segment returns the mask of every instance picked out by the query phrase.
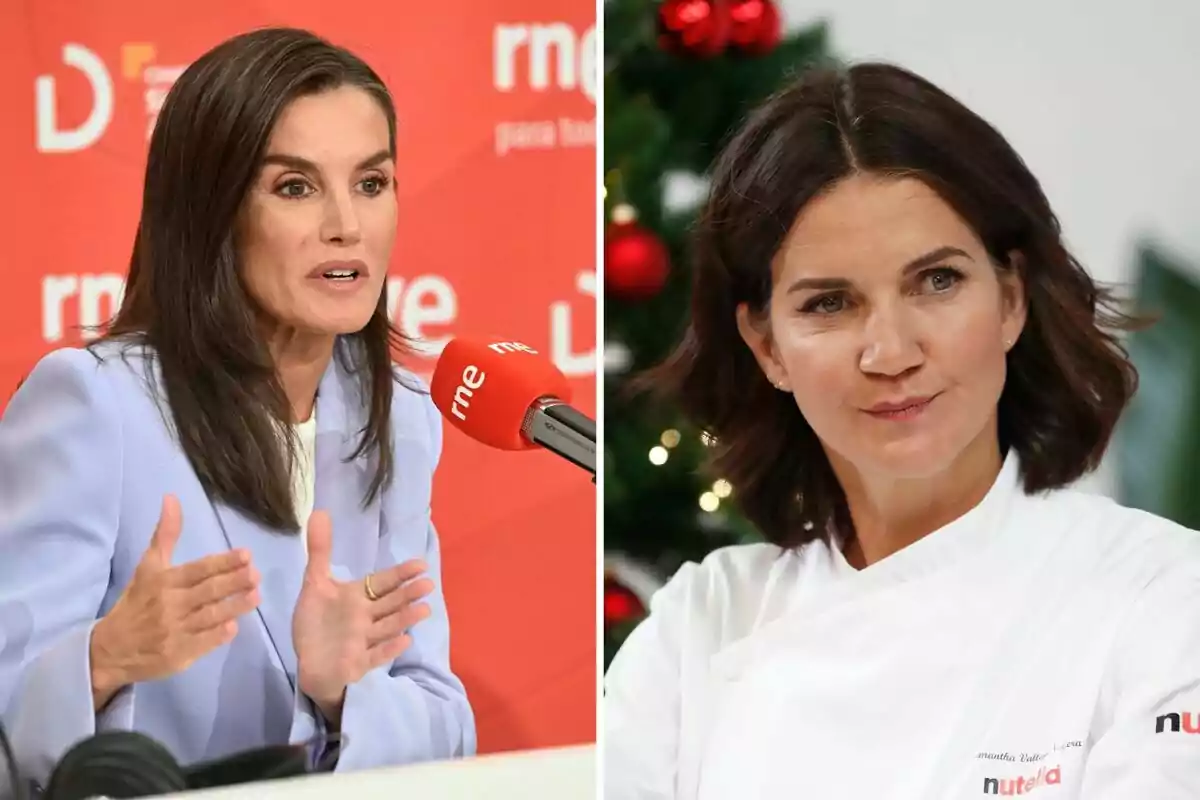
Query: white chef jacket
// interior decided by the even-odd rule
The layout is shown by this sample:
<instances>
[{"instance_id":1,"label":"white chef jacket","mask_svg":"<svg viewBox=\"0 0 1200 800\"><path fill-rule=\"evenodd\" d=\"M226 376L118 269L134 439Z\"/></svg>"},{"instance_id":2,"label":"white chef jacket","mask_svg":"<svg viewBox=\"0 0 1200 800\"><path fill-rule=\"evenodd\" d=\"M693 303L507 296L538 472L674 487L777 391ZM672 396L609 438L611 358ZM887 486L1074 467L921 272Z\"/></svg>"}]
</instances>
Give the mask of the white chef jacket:
<instances>
[{"instance_id":1,"label":"white chef jacket","mask_svg":"<svg viewBox=\"0 0 1200 800\"><path fill-rule=\"evenodd\" d=\"M765 544L725 548L681 569L653 599L649 616L628 639L607 672L603 715L606 800L751 800L952 800L1033 794L1036 800L1193 800L1200 798L1200 534L1104 498L1067 490L1027 496L1019 486L1017 458L1011 454L987 497L966 515L866 569L857 571L826 541L787 551Z\"/></svg>"}]
</instances>

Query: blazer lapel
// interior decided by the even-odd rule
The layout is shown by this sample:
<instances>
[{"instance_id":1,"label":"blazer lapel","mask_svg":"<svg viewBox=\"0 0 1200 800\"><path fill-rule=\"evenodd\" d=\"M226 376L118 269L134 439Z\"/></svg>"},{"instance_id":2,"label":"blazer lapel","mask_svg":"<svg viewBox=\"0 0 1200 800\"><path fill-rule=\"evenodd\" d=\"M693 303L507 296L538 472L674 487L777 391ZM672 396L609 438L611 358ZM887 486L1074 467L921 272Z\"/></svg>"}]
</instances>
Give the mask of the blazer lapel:
<instances>
[{"instance_id":1,"label":"blazer lapel","mask_svg":"<svg viewBox=\"0 0 1200 800\"><path fill-rule=\"evenodd\" d=\"M343 370L335 357L323 378L319 391L316 441L314 511L320 510L329 514L332 525L332 551L331 558L333 578L344 581L361 579L372 567L375 555L374 549L364 550L360 532L369 528L366 523L369 512L362 507L362 500L369 482L368 458L351 459L366 422L363 402L355 377Z\"/></svg>"},{"instance_id":2,"label":"blazer lapel","mask_svg":"<svg viewBox=\"0 0 1200 800\"><path fill-rule=\"evenodd\" d=\"M260 574L260 602L256 613L269 643L276 653L279 664L294 687L296 675L296 660L292 639L291 622L296 600L299 594L306 563L303 543L298 536L269 528L220 503L214 503L214 509L225 537L231 549L243 548L251 553L252 562Z\"/></svg>"},{"instance_id":3,"label":"blazer lapel","mask_svg":"<svg viewBox=\"0 0 1200 800\"><path fill-rule=\"evenodd\" d=\"M243 548L251 552L253 564L261 574L260 603L256 613L269 644L293 688L296 684L297 663L292 634L292 617L302 584L307 561L303 530L298 535L269 528L220 503L214 503L213 507L230 548ZM316 410L317 424L314 510L325 508L333 515L334 538L334 564L338 563L338 515L345 516L344 505L339 495L340 482L349 476L344 472L351 467L342 464L347 417L343 381L335 358L331 360L319 385Z\"/></svg>"}]
</instances>

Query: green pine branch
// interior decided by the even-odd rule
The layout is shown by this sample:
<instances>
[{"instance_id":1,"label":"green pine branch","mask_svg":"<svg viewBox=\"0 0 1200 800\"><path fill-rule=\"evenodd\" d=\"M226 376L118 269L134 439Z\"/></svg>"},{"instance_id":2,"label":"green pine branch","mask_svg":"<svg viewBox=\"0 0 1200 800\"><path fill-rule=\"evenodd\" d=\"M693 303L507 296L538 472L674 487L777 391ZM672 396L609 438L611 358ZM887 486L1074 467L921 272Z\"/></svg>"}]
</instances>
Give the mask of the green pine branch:
<instances>
[{"instance_id":1,"label":"green pine branch","mask_svg":"<svg viewBox=\"0 0 1200 800\"><path fill-rule=\"evenodd\" d=\"M677 58L657 46L654 24L657 4L643 0L609 0L605 9L605 135L606 213L617 203L629 202L638 210L638 221L662 239L670 254L672 269L663 292L648 301L631 303L606 295L606 337L631 349L633 373L660 361L670 350L685 327L691 292L686 238L696 210L668 211L662 205L666 175L679 170L703 176L720 148L751 110L803 68L827 61L827 28L821 22L785 38L773 53L753 58L730 54L708 59ZM758 536L726 499L714 515L701 510L698 500L717 478L700 470L707 450L696 430L674 409L651 404L645 397L627 397L627 376L605 376L605 546L635 556L669 576L685 560L698 560L717 547L754 540ZM650 462L649 453L666 429L680 430L681 440L661 467ZM614 646L623 636L614 631Z\"/></svg>"}]
</instances>

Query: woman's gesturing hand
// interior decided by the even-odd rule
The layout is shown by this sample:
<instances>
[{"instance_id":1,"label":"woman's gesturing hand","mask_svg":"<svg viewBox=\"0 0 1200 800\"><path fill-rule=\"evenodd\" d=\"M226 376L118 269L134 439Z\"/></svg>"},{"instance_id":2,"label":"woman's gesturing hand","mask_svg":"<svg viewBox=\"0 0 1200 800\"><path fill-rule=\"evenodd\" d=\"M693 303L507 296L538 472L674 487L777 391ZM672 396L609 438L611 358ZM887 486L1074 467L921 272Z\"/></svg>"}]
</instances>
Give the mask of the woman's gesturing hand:
<instances>
[{"instance_id":1,"label":"woman's gesturing hand","mask_svg":"<svg viewBox=\"0 0 1200 800\"><path fill-rule=\"evenodd\" d=\"M298 662L298 687L316 704L329 723L339 725L344 689L372 670L395 660L412 642L407 630L430 615L430 607L420 600L432 592L435 584L422 576L429 568L422 560L412 560L370 575L367 579L342 583L331 576L332 531L329 516L318 510L311 515L308 525L308 563L302 588L293 617L293 639Z\"/></svg>"},{"instance_id":2,"label":"woman's gesturing hand","mask_svg":"<svg viewBox=\"0 0 1200 800\"><path fill-rule=\"evenodd\" d=\"M237 618L258 607L258 575L244 550L227 551L173 567L170 562L181 532L182 516L178 499L167 494L154 535L133 576L115 605L93 628L90 651L93 697L97 711L104 706L121 687L143 681L160 679L182 671L204 654L232 640L237 633Z\"/></svg>"}]
</instances>

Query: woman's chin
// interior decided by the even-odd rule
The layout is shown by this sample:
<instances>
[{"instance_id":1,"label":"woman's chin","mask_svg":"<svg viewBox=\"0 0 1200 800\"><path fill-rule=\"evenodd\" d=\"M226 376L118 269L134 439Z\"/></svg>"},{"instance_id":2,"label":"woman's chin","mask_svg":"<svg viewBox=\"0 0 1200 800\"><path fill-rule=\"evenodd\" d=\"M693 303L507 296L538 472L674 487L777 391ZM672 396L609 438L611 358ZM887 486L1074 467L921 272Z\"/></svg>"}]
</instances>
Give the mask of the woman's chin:
<instances>
[{"instance_id":1,"label":"woman's chin","mask_svg":"<svg viewBox=\"0 0 1200 800\"><path fill-rule=\"evenodd\" d=\"M361 313L329 314L315 315L305 320L306 326L311 332L332 336L347 335L359 332L367 325L371 318L371 313L365 314Z\"/></svg>"},{"instance_id":2,"label":"woman's chin","mask_svg":"<svg viewBox=\"0 0 1200 800\"><path fill-rule=\"evenodd\" d=\"M929 478L942 473L954 463L957 454L943 442L931 438L914 436L905 439L884 443L873 451L871 459L876 465L876 470L900 480Z\"/></svg>"}]
</instances>

